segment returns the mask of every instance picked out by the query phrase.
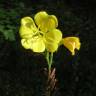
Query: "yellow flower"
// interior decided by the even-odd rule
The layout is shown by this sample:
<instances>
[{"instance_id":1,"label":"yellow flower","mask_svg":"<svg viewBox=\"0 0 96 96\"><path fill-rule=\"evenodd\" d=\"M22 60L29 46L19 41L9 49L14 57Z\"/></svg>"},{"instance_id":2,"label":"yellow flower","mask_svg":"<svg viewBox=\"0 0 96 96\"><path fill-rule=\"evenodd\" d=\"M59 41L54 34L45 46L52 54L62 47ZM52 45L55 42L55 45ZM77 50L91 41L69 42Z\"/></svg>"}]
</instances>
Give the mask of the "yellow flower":
<instances>
[{"instance_id":1,"label":"yellow flower","mask_svg":"<svg viewBox=\"0 0 96 96\"><path fill-rule=\"evenodd\" d=\"M80 41L78 37L70 37L62 38L62 34L60 30L55 28L59 27L58 26L58 21L55 15L49 15L44 11L40 11L42 12L38 12L34 17L34 21L31 17L25 17L21 19L21 26L19 31L20 33L21 39L21 43L24 48L33 50L33 52L44 52L45 50L45 49L49 52L54 52L58 49L59 45L63 44L65 47L69 49L69 50L72 54L73 56L75 53L75 49L79 50L80 49L80 45L81 45Z\"/></svg>"},{"instance_id":2,"label":"yellow flower","mask_svg":"<svg viewBox=\"0 0 96 96\"><path fill-rule=\"evenodd\" d=\"M62 34L60 30L55 28L58 26L58 21L55 15L49 15L44 11L40 12L39 12L34 16L34 20L30 17L25 17L21 19L21 25L19 33L20 32L21 39L22 37L21 42L22 46L27 49L32 49L34 53L35 52L44 52L45 50L45 49L50 52L55 52L58 48L59 43L62 39Z\"/></svg>"},{"instance_id":3,"label":"yellow flower","mask_svg":"<svg viewBox=\"0 0 96 96\"><path fill-rule=\"evenodd\" d=\"M80 49L80 45L81 45L80 41L78 37L65 37L67 38L63 38L62 41L62 42L67 49L68 47L68 50L73 54L71 55L75 55L75 49L79 50Z\"/></svg>"}]
</instances>

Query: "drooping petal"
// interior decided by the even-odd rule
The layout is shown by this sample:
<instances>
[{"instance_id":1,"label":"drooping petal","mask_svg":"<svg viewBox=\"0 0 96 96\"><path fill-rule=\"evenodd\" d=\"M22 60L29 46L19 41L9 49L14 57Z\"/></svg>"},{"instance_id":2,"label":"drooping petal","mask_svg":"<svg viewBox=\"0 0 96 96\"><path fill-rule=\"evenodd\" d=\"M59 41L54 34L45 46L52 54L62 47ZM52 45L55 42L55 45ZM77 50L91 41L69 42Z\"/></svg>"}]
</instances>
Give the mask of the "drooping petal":
<instances>
[{"instance_id":1,"label":"drooping petal","mask_svg":"<svg viewBox=\"0 0 96 96\"><path fill-rule=\"evenodd\" d=\"M27 49L31 49L32 44L30 39L21 39L21 43L24 48Z\"/></svg>"},{"instance_id":2,"label":"drooping petal","mask_svg":"<svg viewBox=\"0 0 96 96\"><path fill-rule=\"evenodd\" d=\"M38 12L35 16L34 18L36 23L43 32L46 32L50 29L56 28L58 25L58 21L55 15L49 15L44 11L40 11L42 12Z\"/></svg>"},{"instance_id":3,"label":"drooping petal","mask_svg":"<svg viewBox=\"0 0 96 96\"><path fill-rule=\"evenodd\" d=\"M37 33L37 29L33 20L31 17L25 17L21 19L21 26L19 31L21 38L31 38L33 35L33 33L34 35L36 31Z\"/></svg>"},{"instance_id":4,"label":"drooping petal","mask_svg":"<svg viewBox=\"0 0 96 96\"><path fill-rule=\"evenodd\" d=\"M32 44L32 48L33 52L44 52L45 50L45 45L44 41L42 37L38 37L38 36L34 38L33 39Z\"/></svg>"},{"instance_id":5,"label":"drooping petal","mask_svg":"<svg viewBox=\"0 0 96 96\"><path fill-rule=\"evenodd\" d=\"M80 45L81 45L80 41L78 37L65 37L67 38L63 38L62 41L65 47L68 48L69 51L72 52L72 55L75 55L75 49L79 50L80 49Z\"/></svg>"},{"instance_id":6,"label":"drooping petal","mask_svg":"<svg viewBox=\"0 0 96 96\"><path fill-rule=\"evenodd\" d=\"M54 42L59 43L62 39L62 34L60 30L58 29L53 29L51 30L45 34L46 41L52 43L50 42Z\"/></svg>"}]
</instances>

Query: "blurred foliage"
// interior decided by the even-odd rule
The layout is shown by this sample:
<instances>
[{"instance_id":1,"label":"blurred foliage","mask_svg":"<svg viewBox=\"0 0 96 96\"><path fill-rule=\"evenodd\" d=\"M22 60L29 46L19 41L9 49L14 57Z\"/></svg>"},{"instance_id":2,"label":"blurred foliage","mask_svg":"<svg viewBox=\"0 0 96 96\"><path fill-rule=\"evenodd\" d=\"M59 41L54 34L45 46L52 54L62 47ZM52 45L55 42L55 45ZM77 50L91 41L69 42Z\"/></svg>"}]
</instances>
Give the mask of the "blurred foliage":
<instances>
[{"instance_id":1,"label":"blurred foliage","mask_svg":"<svg viewBox=\"0 0 96 96\"><path fill-rule=\"evenodd\" d=\"M0 22L1 20L0 25L0 33L3 34L6 40L14 41L15 39L15 34L14 29L15 31L15 26L11 24L10 19L9 13L11 16L10 12L6 12L4 9L0 9ZM14 15L13 14L13 16L14 16Z\"/></svg>"},{"instance_id":2,"label":"blurred foliage","mask_svg":"<svg viewBox=\"0 0 96 96\"><path fill-rule=\"evenodd\" d=\"M24 14L27 14L25 13L29 11L25 11L28 9L25 9L25 6L23 2L18 3L20 4L14 3L14 9L13 6L9 6L11 7L6 6L7 7L9 8L5 8L5 6L3 6L4 3L3 2L1 7L0 5L1 9L0 7L0 35L3 35L1 36L0 37L6 40L13 41L17 40L16 39L16 36L18 32L19 28L19 25L21 17L23 17ZM30 8L29 9L30 11Z\"/></svg>"},{"instance_id":3,"label":"blurred foliage","mask_svg":"<svg viewBox=\"0 0 96 96\"><path fill-rule=\"evenodd\" d=\"M15 36L17 31L17 26L18 22L17 24L18 19L17 16L18 16L18 12L16 12L16 11L12 9L8 10L6 10L2 8L1 10L0 8L0 22L1 20L0 25L0 33L3 34L5 39L7 40L14 41L15 40Z\"/></svg>"},{"instance_id":4,"label":"blurred foliage","mask_svg":"<svg viewBox=\"0 0 96 96\"><path fill-rule=\"evenodd\" d=\"M15 32L13 30L14 27L9 26L8 29L5 29L4 26L1 25L0 28L0 32L5 36L3 37L7 40L14 41L15 39Z\"/></svg>"}]
</instances>

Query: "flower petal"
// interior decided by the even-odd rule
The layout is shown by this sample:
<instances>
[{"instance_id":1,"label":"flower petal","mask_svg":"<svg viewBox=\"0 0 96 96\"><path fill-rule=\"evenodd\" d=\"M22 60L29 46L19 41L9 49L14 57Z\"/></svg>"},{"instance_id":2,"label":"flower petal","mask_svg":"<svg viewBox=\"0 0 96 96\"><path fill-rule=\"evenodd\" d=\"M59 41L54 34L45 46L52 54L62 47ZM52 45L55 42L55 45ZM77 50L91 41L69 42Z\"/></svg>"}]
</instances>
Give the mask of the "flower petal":
<instances>
[{"instance_id":1,"label":"flower petal","mask_svg":"<svg viewBox=\"0 0 96 96\"><path fill-rule=\"evenodd\" d=\"M57 27L58 25L58 21L56 16L54 15L49 15L46 20L45 24L48 30L49 28L49 30L52 29L53 29Z\"/></svg>"},{"instance_id":2,"label":"flower petal","mask_svg":"<svg viewBox=\"0 0 96 96\"><path fill-rule=\"evenodd\" d=\"M62 39L62 35L61 31L57 29L52 29L54 30L51 30L45 34L45 40L46 38L45 45L46 43L46 48L49 52L53 52L57 51L59 43Z\"/></svg>"},{"instance_id":3,"label":"flower petal","mask_svg":"<svg viewBox=\"0 0 96 96\"><path fill-rule=\"evenodd\" d=\"M58 44L55 42L48 43L47 41L46 46L46 48L48 52L53 52L57 51L58 47Z\"/></svg>"},{"instance_id":4,"label":"flower petal","mask_svg":"<svg viewBox=\"0 0 96 96\"><path fill-rule=\"evenodd\" d=\"M43 38L39 37L40 38L37 37L33 37L35 38L27 39L22 39L21 42L22 46L26 49L30 49L34 52L44 52L45 50L45 44L43 40Z\"/></svg>"},{"instance_id":5,"label":"flower petal","mask_svg":"<svg viewBox=\"0 0 96 96\"><path fill-rule=\"evenodd\" d=\"M40 12L38 12L35 16L34 18L36 23L43 32L46 32L50 29L56 28L58 25L58 21L55 15L49 15L44 11Z\"/></svg>"},{"instance_id":6,"label":"flower petal","mask_svg":"<svg viewBox=\"0 0 96 96\"><path fill-rule=\"evenodd\" d=\"M62 34L60 30L58 29L55 29L51 30L45 34L46 41L52 43L50 42L54 42L59 43L62 39Z\"/></svg>"},{"instance_id":7,"label":"flower petal","mask_svg":"<svg viewBox=\"0 0 96 96\"><path fill-rule=\"evenodd\" d=\"M65 47L69 49L70 52L72 52L72 55L75 55L75 49L79 50L80 49L80 45L81 45L80 41L78 37L65 37L67 38L63 38L62 41Z\"/></svg>"},{"instance_id":8,"label":"flower petal","mask_svg":"<svg viewBox=\"0 0 96 96\"><path fill-rule=\"evenodd\" d=\"M33 52L44 52L45 50L45 44L43 40L43 38L39 37L35 37L34 39L33 37L32 48Z\"/></svg>"},{"instance_id":9,"label":"flower petal","mask_svg":"<svg viewBox=\"0 0 96 96\"><path fill-rule=\"evenodd\" d=\"M31 49L32 44L30 39L21 39L21 43L24 48L27 49Z\"/></svg>"},{"instance_id":10,"label":"flower petal","mask_svg":"<svg viewBox=\"0 0 96 96\"><path fill-rule=\"evenodd\" d=\"M19 32L20 32L20 36L23 38L31 38L33 35L33 33L34 35L36 31L37 33L37 29L33 20L31 17L25 17L21 19L21 26Z\"/></svg>"}]
</instances>

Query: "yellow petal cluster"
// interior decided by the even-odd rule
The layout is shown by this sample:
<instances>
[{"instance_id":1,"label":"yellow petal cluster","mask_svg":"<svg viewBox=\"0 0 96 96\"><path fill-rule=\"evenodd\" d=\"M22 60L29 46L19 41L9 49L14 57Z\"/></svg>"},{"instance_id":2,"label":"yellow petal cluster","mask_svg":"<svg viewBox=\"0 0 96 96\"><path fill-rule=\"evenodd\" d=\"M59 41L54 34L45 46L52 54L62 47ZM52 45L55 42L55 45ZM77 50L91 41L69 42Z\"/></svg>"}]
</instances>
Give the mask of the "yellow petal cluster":
<instances>
[{"instance_id":1,"label":"yellow petal cluster","mask_svg":"<svg viewBox=\"0 0 96 96\"><path fill-rule=\"evenodd\" d=\"M62 38L62 33L58 28L57 30L58 25L58 21L56 16L54 15L48 15L48 13L44 11L40 11L42 12L38 12L34 17L34 21L31 17L25 17L21 19L21 24L19 32L21 37L21 42L22 46L26 49L30 49L34 52L44 52L46 50L49 52L55 52L58 48L61 43L62 41L62 43L65 47L69 49L70 53L71 51L73 56L75 53L75 49L79 50L80 48L80 41L78 37L70 37Z\"/></svg>"},{"instance_id":2,"label":"yellow petal cluster","mask_svg":"<svg viewBox=\"0 0 96 96\"><path fill-rule=\"evenodd\" d=\"M19 32L20 32L20 35L22 39L21 38L21 43L24 48L33 50L35 52L45 52L43 51L48 50L50 52L55 52L58 48L58 44L61 40L62 38L62 34L60 30L55 28L58 26L58 21L55 15L49 15L44 11L40 12L39 12L34 16L34 20L30 17L25 17L21 19L21 24Z\"/></svg>"}]
</instances>

